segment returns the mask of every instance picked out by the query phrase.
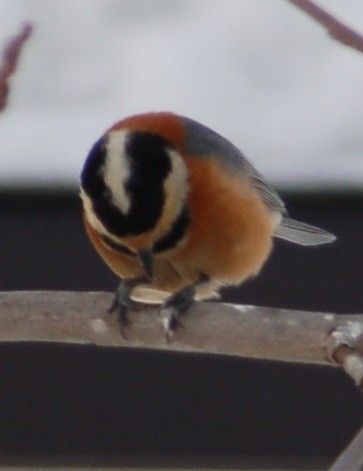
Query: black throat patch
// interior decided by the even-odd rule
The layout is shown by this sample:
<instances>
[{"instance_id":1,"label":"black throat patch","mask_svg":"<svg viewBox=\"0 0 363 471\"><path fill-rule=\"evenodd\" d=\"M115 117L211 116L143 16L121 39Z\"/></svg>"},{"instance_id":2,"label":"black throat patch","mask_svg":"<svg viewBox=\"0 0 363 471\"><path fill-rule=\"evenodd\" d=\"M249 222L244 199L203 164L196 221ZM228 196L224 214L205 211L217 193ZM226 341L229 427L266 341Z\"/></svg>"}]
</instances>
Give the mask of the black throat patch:
<instances>
[{"instance_id":1,"label":"black throat patch","mask_svg":"<svg viewBox=\"0 0 363 471\"><path fill-rule=\"evenodd\" d=\"M176 218L168 232L162 237L155 242L152 248L152 253L160 253L174 248L181 240L185 236L190 219L188 212L185 205L177 218ZM137 254L133 252L125 245L119 242L116 242L107 236L105 235L101 235L104 242L107 246L115 250L130 256L137 256Z\"/></svg>"},{"instance_id":2,"label":"black throat patch","mask_svg":"<svg viewBox=\"0 0 363 471\"><path fill-rule=\"evenodd\" d=\"M104 137L97 141L92 148L87 158L81 174L81 186L92 201L93 210L98 218L109 232L120 237L140 234L152 229L156 224L162 213L165 197L163 184L171 169L171 162L167 151L173 147L159 135L147 132L130 132L124 149L120 149L120 158L122 152L126 152L130 163L130 175L124 186L131 202L129 211L125 214L113 204L107 187L104 181L102 171L106 157L106 142Z\"/></svg>"}]
</instances>

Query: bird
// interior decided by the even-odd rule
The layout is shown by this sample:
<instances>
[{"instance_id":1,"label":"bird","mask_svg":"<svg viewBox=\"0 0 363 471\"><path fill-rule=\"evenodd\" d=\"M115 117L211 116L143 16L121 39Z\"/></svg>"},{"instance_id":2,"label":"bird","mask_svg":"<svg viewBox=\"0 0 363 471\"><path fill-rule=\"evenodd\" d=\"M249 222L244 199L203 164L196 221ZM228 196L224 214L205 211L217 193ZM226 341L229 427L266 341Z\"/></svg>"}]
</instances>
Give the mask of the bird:
<instances>
[{"instance_id":1,"label":"bird","mask_svg":"<svg viewBox=\"0 0 363 471\"><path fill-rule=\"evenodd\" d=\"M133 307L132 292L142 285L163 293L165 298L159 311L166 337L170 338L181 324L180 317L186 313L195 301L217 297L223 286L237 286L258 274L271 253L275 237L307 247L334 242L335 235L311 225L294 220L289 217L284 203L276 191L254 167L237 147L217 132L194 120L171 112L148 112L127 117L113 124L92 146L85 160L80 177L80 196L82 200L85 230L95 250L120 280L114 299L108 311L116 311L122 335L126 337L129 314Z\"/></svg>"}]
</instances>

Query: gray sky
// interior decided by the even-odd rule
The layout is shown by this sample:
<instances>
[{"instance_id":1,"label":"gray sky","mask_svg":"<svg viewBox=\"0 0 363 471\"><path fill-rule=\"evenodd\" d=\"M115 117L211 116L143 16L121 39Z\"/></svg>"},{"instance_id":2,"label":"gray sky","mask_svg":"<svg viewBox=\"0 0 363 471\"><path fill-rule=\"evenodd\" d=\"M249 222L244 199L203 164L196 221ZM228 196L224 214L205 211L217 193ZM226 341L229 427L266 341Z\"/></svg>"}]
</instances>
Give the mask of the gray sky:
<instances>
[{"instance_id":1,"label":"gray sky","mask_svg":"<svg viewBox=\"0 0 363 471\"><path fill-rule=\"evenodd\" d=\"M16 32L21 22L28 19L35 23L36 33L26 46L13 86L9 107L1 117L1 184L76 184L82 163L90 146L111 123L130 114L153 110L171 110L191 117L217 130L238 145L255 166L273 183L282 186L342 188L348 185L363 187L363 55L332 41L319 26L284 0L61 0L0 0L0 41ZM320 4L357 29L363 31L363 0L319 0Z\"/></svg>"}]
</instances>

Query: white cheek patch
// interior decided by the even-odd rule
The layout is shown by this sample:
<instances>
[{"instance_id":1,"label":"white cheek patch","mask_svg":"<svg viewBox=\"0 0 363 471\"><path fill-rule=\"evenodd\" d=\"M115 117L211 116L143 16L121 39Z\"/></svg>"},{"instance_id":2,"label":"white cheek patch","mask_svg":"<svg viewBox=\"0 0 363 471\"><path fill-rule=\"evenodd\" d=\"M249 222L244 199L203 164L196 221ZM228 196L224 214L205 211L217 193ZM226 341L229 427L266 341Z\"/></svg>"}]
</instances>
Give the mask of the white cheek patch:
<instances>
[{"instance_id":1,"label":"white cheek patch","mask_svg":"<svg viewBox=\"0 0 363 471\"><path fill-rule=\"evenodd\" d=\"M108 235L108 232L100 221L97 217L93 210L92 202L90 198L85 192L82 188L80 194L83 204L83 205L88 223L97 231L100 233Z\"/></svg>"},{"instance_id":2,"label":"white cheek patch","mask_svg":"<svg viewBox=\"0 0 363 471\"><path fill-rule=\"evenodd\" d=\"M187 171L186 167L182 158L176 151L168 149L167 152L169 156L171 165L171 171L167 177L164 182L164 187L166 198L166 205L170 206L172 211L177 212L180 210L186 197L188 187L187 182Z\"/></svg>"},{"instance_id":3,"label":"white cheek patch","mask_svg":"<svg viewBox=\"0 0 363 471\"><path fill-rule=\"evenodd\" d=\"M126 215L130 209L131 203L130 198L125 188L125 184L129 178L131 170L130 167L130 162L125 150L125 145L129 132L125 130L113 131L109 133L105 146L106 150L106 156L105 163L101 170L105 184L108 190L111 201L122 213Z\"/></svg>"},{"instance_id":4,"label":"white cheek patch","mask_svg":"<svg viewBox=\"0 0 363 471\"><path fill-rule=\"evenodd\" d=\"M174 181L177 187L177 191L180 193L185 193L185 189L187 176L187 170L183 160L181 156L175 151L170 149L167 151L171 162L172 170L169 177Z\"/></svg>"}]
</instances>

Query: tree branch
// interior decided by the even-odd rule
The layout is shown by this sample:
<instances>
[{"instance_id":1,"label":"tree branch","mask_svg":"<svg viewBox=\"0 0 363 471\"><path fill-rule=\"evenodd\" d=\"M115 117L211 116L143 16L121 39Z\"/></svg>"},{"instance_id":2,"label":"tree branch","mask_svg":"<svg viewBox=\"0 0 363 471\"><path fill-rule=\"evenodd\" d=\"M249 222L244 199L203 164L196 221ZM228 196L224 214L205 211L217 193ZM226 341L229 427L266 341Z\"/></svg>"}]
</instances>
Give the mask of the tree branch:
<instances>
[{"instance_id":1,"label":"tree branch","mask_svg":"<svg viewBox=\"0 0 363 471\"><path fill-rule=\"evenodd\" d=\"M112 299L112 294L97 292L35 292L0 292L0 342L54 342L119 347L152 349L193 353L219 354L244 357L318 364L331 364L338 363L350 374L357 384L363 387L363 345L363 315L339 315L217 303L197 303L183 319L183 328L178 330L170 343L166 343L157 308L149 307L131 313L131 325L128 331L129 340L122 339L116 320L104 314ZM350 355L354 355L354 360L347 361ZM341 348L349 350L343 354Z\"/></svg>"},{"instance_id":2,"label":"tree branch","mask_svg":"<svg viewBox=\"0 0 363 471\"><path fill-rule=\"evenodd\" d=\"M363 53L363 36L357 32L343 24L343 23L327 12L310 0L287 0L306 13L324 27L333 38L341 43L359 51Z\"/></svg>"},{"instance_id":3,"label":"tree branch","mask_svg":"<svg viewBox=\"0 0 363 471\"><path fill-rule=\"evenodd\" d=\"M32 32L32 26L30 23L26 23L21 29L19 33L8 40L3 49L0 58L0 112L6 108L9 91L9 86L8 82L10 77L15 72L22 47L26 41L30 36Z\"/></svg>"},{"instance_id":4,"label":"tree branch","mask_svg":"<svg viewBox=\"0 0 363 471\"><path fill-rule=\"evenodd\" d=\"M329 471L363 471L363 427L346 449L343 452L329 469Z\"/></svg>"}]
</instances>

